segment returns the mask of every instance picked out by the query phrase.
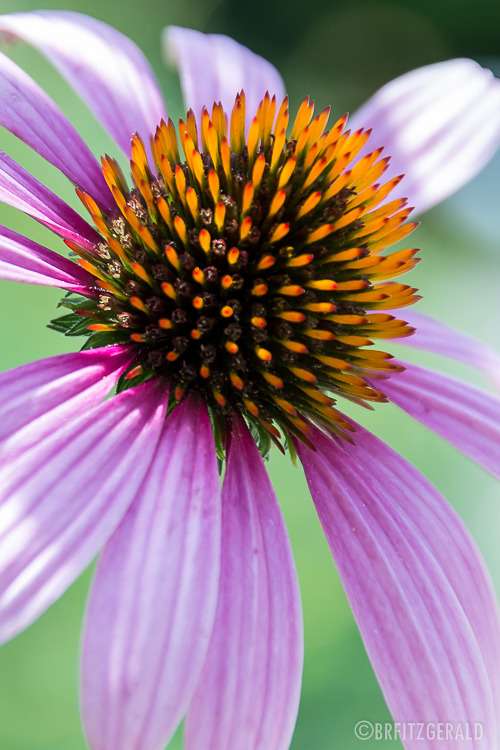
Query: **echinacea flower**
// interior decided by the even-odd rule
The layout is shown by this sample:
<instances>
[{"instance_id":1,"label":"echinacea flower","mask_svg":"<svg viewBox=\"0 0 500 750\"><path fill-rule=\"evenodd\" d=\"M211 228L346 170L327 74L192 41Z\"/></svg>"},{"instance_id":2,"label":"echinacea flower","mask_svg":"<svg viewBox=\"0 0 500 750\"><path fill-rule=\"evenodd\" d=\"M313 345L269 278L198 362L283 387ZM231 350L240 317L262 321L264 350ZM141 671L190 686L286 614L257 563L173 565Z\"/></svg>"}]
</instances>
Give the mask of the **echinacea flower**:
<instances>
[{"instance_id":1,"label":"echinacea flower","mask_svg":"<svg viewBox=\"0 0 500 750\"><path fill-rule=\"evenodd\" d=\"M170 28L166 41L179 67L188 113L177 129L167 117L157 85L145 58L129 39L95 19L69 12L46 11L2 16L0 34L32 44L57 67L130 159L130 179L111 155L97 162L62 112L31 78L6 57L0 59L0 123L57 167L73 182L92 225L6 155L0 156L0 199L42 222L72 250L69 259L3 226L0 230L0 277L62 288L65 312L50 325L69 336L87 336L83 350L25 365L1 375L0 428L0 637L7 641L48 608L102 549L90 595L82 650L82 716L91 750L161 750L185 715L185 747L198 750L280 750L290 744L298 706L302 665L302 628L298 585L286 529L261 456L273 443L298 455L363 639L390 709L397 722L481 722L485 734L477 748L497 749L500 735L500 632L497 605L483 562L467 530L437 490L398 454L344 414L346 404L392 401L499 477L500 399L439 373L395 361L371 339L393 339L464 360L490 372L498 360L485 346L421 314L398 312L417 300L414 288L393 280L416 264L415 249L384 251L413 230L403 189L420 211L447 196L476 173L500 142L500 87L490 74L468 60L451 61L413 72L384 87L356 116L350 132L343 116L327 129L328 110L313 118L313 105L306 98L291 123L281 78L270 64L228 38ZM409 738L405 748L451 748L449 741ZM221 489L218 462L225 466Z\"/></svg>"}]
</instances>

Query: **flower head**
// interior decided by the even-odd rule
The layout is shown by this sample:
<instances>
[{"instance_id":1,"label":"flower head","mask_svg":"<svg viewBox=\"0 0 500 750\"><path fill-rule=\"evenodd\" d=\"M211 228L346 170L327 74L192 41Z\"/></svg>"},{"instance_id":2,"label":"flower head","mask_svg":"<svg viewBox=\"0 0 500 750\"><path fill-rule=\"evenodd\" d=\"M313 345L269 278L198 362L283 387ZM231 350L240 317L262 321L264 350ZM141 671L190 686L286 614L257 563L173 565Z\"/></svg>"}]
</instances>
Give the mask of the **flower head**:
<instances>
[{"instance_id":1,"label":"flower head","mask_svg":"<svg viewBox=\"0 0 500 750\"><path fill-rule=\"evenodd\" d=\"M172 394L171 407L191 393L200 394L213 416L221 441L235 412L276 440L294 435L306 442L311 417L338 432L352 428L333 407L337 395L360 401L384 401L384 395L367 380L400 370L383 351L367 349L373 337L401 337L414 330L383 310L406 306L416 300L413 288L384 280L413 268L416 249L401 250L388 257L379 252L408 234L416 225L404 222L409 212L403 199L383 203L401 177L381 185L377 181L388 165L379 148L352 164L370 134L366 131L344 132L345 116L326 132L328 110L313 118L313 105L305 99L287 136L289 115L286 97L278 110L275 97L264 96L245 136L245 94L240 93L229 118L218 103L210 115L204 107L199 130L192 109L180 124L179 139L171 120L158 125L152 144L154 168L150 165L142 138L132 136L131 163L134 186L131 190L117 162L109 157L103 160L103 172L117 207L104 211L89 194L79 194L104 240L92 251L69 242L80 262L96 279L85 299L61 301L76 312L51 324L74 335L76 327L85 330L85 318L90 319L88 347L131 342L138 345L123 381L129 384L163 377Z\"/></svg>"},{"instance_id":2,"label":"flower head","mask_svg":"<svg viewBox=\"0 0 500 750\"><path fill-rule=\"evenodd\" d=\"M4 278L61 287L67 312L49 324L66 335L87 337L82 351L26 365L0 377L0 488L0 635L5 641L28 625L57 598L103 546L88 607L82 659L82 713L91 750L161 750L186 713L186 748L276 750L289 746L299 701L302 658L302 631L298 585L285 526L261 457L272 441L297 453L372 662L396 721L481 721L486 728L486 748L497 747L500 698L500 631L496 604L482 561L467 531L441 496L412 466L347 416L349 403L393 401L499 477L500 400L436 372L394 362L372 339L393 339L479 363L489 370L496 354L420 315L397 312L417 300L415 288L391 280L415 266L415 248L384 252L415 228L389 160L364 128L346 131L346 116L328 126L329 110L314 117L312 103L306 98L291 122L279 75L269 64L228 38L171 28L167 39L178 62L189 111L177 128L167 116L148 63L130 40L94 19L72 13L46 12L2 16L0 33L25 39L45 53L90 105L130 160L130 178L111 155L97 162L62 113L28 75L2 56L0 122L61 170L74 184L92 225L4 154L0 162L0 199L28 213L65 240L72 256L64 257L4 227L0 228L0 273ZM482 127L474 120L475 138L459 155L460 170L471 177L500 140L499 87L489 74L468 61L459 61L391 83L364 112L376 140L383 132L410 176L410 197L422 209L457 186L446 163L427 179L423 170L440 131L444 151L466 125L456 122L456 108L469 106L462 96L453 97L445 129L435 93L458 67L473 101L480 89L487 110L496 105L496 119ZM440 114L427 128L428 143L415 154L404 144L409 126L397 118L417 79L422 105ZM382 128L394 116L399 123L392 136ZM226 459L221 490L217 462Z\"/></svg>"}]
</instances>

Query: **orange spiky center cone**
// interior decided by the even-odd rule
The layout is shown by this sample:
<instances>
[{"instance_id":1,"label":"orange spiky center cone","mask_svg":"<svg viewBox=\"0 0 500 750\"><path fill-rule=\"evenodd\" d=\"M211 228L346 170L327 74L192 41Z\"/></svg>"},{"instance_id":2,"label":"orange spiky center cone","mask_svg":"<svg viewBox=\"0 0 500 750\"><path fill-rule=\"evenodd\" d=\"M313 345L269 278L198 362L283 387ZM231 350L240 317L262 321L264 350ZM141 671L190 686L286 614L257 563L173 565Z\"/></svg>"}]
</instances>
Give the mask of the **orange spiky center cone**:
<instances>
[{"instance_id":1,"label":"orange spiky center cone","mask_svg":"<svg viewBox=\"0 0 500 750\"><path fill-rule=\"evenodd\" d=\"M386 248L407 236L416 225L407 221L406 200L385 201L399 178L382 185L379 181L388 163L379 149L357 159L369 136L369 131L345 132L346 116L326 131L329 109L313 118L313 104L304 100L288 135L289 114L287 98L280 105L266 95L245 134L245 96L239 94L228 122L220 103L210 113L204 108L199 124L191 111L176 131L172 122L161 122L151 140L152 164L139 135L133 135L130 165L134 187L130 189L117 163L108 157L102 160L104 176L117 204L113 212L104 212L89 195L79 193L103 239L93 256L73 245L82 265L94 275L99 292L97 302L89 302L76 312L94 321L88 326L90 345L128 341L134 348L134 359L124 380L130 385L157 377L166 378L174 404L190 391L201 394L220 428L235 409L275 440L292 434L307 442L310 420L344 436L350 426L335 406L339 396L361 403L387 400L371 381L398 372L389 354L373 348L373 339L407 336L413 329L386 311L412 304L417 299L414 288L387 280L411 269L417 261L414 248L382 255Z\"/></svg>"}]
</instances>

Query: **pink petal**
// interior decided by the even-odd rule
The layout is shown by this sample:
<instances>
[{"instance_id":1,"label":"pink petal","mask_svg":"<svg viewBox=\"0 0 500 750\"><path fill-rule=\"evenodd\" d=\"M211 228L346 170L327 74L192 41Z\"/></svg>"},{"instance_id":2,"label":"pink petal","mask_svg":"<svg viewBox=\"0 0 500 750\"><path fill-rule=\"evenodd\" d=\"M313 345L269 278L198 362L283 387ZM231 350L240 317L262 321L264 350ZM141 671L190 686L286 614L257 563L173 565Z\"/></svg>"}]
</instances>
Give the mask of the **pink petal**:
<instances>
[{"instance_id":1,"label":"pink petal","mask_svg":"<svg viewBox=\"0 0 500 750\"><path fill-rule=\"evenodd\" d=\"M2 103L0 110L0 124L27 144L60 170L75 184L90 194L104 206L111 206L112 199L97 161L76 131L61 111L50 98L34 81L6 56L0 53L0 99Z\"/></svg>"},{"instance_id":2,"label":"pink petal","mask_svg":"<svg viewBox=\"0 0 500 750\"><path fill-rule=\"evenodd\" d=\"M91 561L99 549L114 531L142 482L150 464L164 419L163 400L157 386L146 386L126 391L79 416L73 411L73 419L62 421L48 433L42 419L32 424L31 447L4 462L0 471L0 641L8 640L31 623L61 595Z\"/></svg>"},{"instance_id":3,"label":"pink petal","mask_svg":"<svg viewBox=\"0 0 500 750\"><path fill-rule=\"evenodd\" d=\"M0 17L0 31L6 39L18 38L30 44L40 51L60 72L94 113L125 153L130 154L130 140L133 133L138 131L148 144L149 137L165 114L163 100L151 68L139 48L128 38L112 27L92 17L69 11L44 10L25 13L12 13Z\"/></svg>"},{"instance_id":4,"label":"pink petal","mask_svg":"<svg viewBox=\"0 0 500 750\"><path fill-rule=\"evenodd\" d=\"M163 42L166 57L175 63L179 70L182 89L186 108L192 108L198 118L201 114L202 107L206 106L210 112L214 102L221 102L226 112L231 112L237 93L244 89L246 97L247 124L251 122L256 113L258 105L266 92L276 96L280 102L286 94L281 76L273 65L244 46L227 36L216 34L205 34L201 32L175 26L165 28Z\"/></svg>"},{"instance_id":5,"label":"pink petal","mask_svg":"<svg viewBox=\"0 0 500 750\"><path fill-rule=\"evenodd\" d=\"M500 399L488 393L435 371L422 368L404 362L406 371L384 382L384 392L391 401L406 411L414 418L438 434L500 479Z\"/></svg>"},{"instance_id":6,"label":"pink petal","mask_svg":"<svg viewBox=\"0 0 500 750\"><path fill-rule=\"evenodd\" d=\"M412 326L416 327L416 332L411 336L401 339L393 340L398 344L418 348L448 357L478 368L488 374L500 388L500 354L487 344L444 323L419 312L406 308L404 312L404 318Z\"/></svg>"},{"instance_id":7,"label":"pink petal","mask_svg":"<svg viewBox=\"0 0 500 750\"><path fill-rule=\"evenodd\" d=\"M38 221L61 237L68 239L82 247L93 251L95 243L99 242L101 238L93 228L77 213L12 159L4 153L0 151L0 201L24 212Z\"/></svg>"},{"instance_id":8,"label":"pink petal","mask_svg":"<svg viewBox=\"0 0 500 750\"><path fill-rule=\"evenodd\" d=\"M388 170L384 175L384 181L405 173L405 178L392 194L391 198L406 196L419 213L442 201L472 179L490 159L500 142L500 81L472 60L457 59L420 68L404 75L385 85L351 119L351 128L374 128L370 143L370 151L382 144L392 159Z\"/></svg>"},{"instance_id":9,"label":"pink petal","mask_svg":"<svg viewBox=\"0 0 500 750\"><path fill-rule=\"evenodd\" d=\"M96 349L77 353L65 354L29 363L0 374L0 391L2 395L0 402L0 458L10 461L74 416L100 402L111 390L121 371L130 361L132 354L129 347L113 346L102 349Z\"/></svg>"},{"instance_id":10,"label":"pink petal","mask_svg":"<svg viewBox=\"0 0 500 750\"><path fill-rule=\"evenodd\" d=\"M88 608L82 656L82 711L90 746L94 750L161 750L170 738L185 711L203 664L212 628L217 598L220 548L220 490L216 456L211 425L205 407L186 402L175 409L166 422L149 472L125 518L107 545L99 562Z\"/></svg>"},{"instance_id":11,"label":"pink petal","mask_svg":"<svg viewBox=\"0 0 500 750\"><path fill-rule=\"evenodd\" d=\"M498 747L500 707L500 629L497 606L491 583L479 552L463 524L444 499L417 470L374 436L357 426L355 446L340 446L317 430L312 435L317 453L300 444L298 448L316 507L369 655L395 721L482 723L486 740L480 747L494 750ZM413 738L404 742L406 750L448 750L449 744ZM472 745L467 741L456 745L464 750Z\"/></svg>"},{"instance_id":12,"label":"pink petal","mask_svg":"<svg viewBox=\"0 0 500 750\"><path fill-rule=\"evenodd\" d=\"M278 503L260 455L246 426L240 421L234 428L223 488L223 506L221 587L215 624L206 662L187 716L186 725L186 749L191 750L232 750L236 748L284 750L289 747L297 714L300 692L303 651L303 638L299 588L288 536Z\"/></svg>"},{"instance_id":13,"label":"pink petal","mask_svg":"<svg viewBox=\"0 0 500 750\"><path fill-rule=\"evenodd\" d=\"M83 294L88 293L95 285L95 279L86 271L75 263L5 227L0 226L0 278L11 281L53 286Z\"/></svg>"}]
</instances>

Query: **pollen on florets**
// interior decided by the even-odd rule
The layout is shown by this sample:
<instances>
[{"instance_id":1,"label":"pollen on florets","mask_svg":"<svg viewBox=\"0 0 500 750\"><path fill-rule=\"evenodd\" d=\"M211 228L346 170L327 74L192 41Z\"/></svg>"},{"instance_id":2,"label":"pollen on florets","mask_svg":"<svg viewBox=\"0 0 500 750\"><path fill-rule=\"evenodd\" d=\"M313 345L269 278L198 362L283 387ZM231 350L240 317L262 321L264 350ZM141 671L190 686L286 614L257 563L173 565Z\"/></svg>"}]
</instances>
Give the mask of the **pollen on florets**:
<instances>
[{"instance_id":1,"label":"pollen on florets","mask_svg":"<svg viewBox=\"0 0 500 750\"><path fill-rule=\"evenodd\" d=\"M313 104L305 99L288 134L289 115L287 98L277 110L276 100L266 95L245 134L245 96L239 94L229 119L219 103L209 113L205 108L198 124L191 110L176 132L172 121L161 122L151 140L151 161L138 134L132 138L130 167L134 186L130 189L116 161L108 157L102 160L103 172L117 209L106 213L89 195L78 193L103 238L93 255L72 244L80 262L96 279L97 297L70 305L84 319L90 346L129 341L135 356L124 380L132 385L151 378L165 377L175 403L194 390L202 396L220 425L236 410L274 439L293 434L306 441L311 419L342 435L350 427L334 404L339 396L361 403L385 400L384 393L371 385L374 378L398 371L387 353L372 348L372 339L406 336L413 329L387 312L416 301L414 288L385 280L410 270L416 264L415 249L404 249L385 256L381 251L411 233L416 224L405 223L409 213L405 199L385 201L399 178L382 185L378 181L388 164L379 149L357 159L369 136L369 131L346 132L346 116L326 131L329 109L313 118Z\"/></svg>"}]
</instances>

